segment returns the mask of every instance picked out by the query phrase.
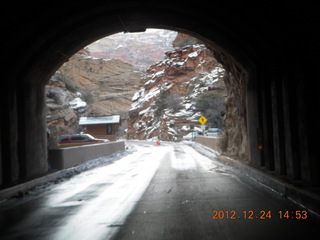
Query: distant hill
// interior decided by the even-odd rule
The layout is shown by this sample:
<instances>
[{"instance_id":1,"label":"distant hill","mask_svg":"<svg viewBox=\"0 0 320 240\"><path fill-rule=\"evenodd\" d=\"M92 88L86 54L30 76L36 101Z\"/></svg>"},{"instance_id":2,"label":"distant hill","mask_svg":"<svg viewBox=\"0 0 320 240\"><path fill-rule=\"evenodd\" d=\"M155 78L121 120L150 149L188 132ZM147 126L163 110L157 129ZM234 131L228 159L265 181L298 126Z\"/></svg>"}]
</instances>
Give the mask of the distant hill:
<instances>
[{"instance_id":1,"label":"distant hill","mask_svg":"<svg viewBox=\"0 0 320 240\"><path fill-rule=\"evenodd\" d=\"M97 116L119 114L123 117L126 116L131 104L131 99L138 86L142 73L132 65L117 59L101 59L90 56L89 52L83 50L74 55L74 56L59 69L60 73L66 78L68 83L75 86L73 92L79 92L83 95L83 99L91 106L91 116Z\"/></svg>"},{"instance_id":2,"label":"distant hill","mask_svg":"<svg viewBox=\"0 0 320 240\"><path fill-rule=\"evenodd\" d=\"M155 29L147 29L147 31L142 33L120 33L108 36L108 37L101 39L90 45L88 47L91 56L106 59L118 59L124 62L129 63L138 68L145 71L148 67L161 60L165 57L165 52L173 50L172 42L174 41L177 35L177 32L165 30Z\"/></svg>"}]
</instances>

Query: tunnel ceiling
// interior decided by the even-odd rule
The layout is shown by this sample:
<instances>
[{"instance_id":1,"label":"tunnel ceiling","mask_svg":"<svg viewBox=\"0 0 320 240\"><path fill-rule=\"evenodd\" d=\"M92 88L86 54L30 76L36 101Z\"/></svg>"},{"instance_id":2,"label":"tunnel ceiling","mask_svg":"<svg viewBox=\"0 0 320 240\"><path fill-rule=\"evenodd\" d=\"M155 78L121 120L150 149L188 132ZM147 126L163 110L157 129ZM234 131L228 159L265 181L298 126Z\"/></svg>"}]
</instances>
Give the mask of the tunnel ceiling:
<instances>
[{"instance_id":1,"label":"tunnel ceiling","mask_svg":"<svg viewBox=\"0 0 320 240\"><path fill-rule=\"evenodd\" d=\"M174 1L145 2L137 1L111 1L107 3L99 1L52 1L41 4L36 1L25 1L16 5L12 2L7 2L7 7L1 10L10 9L1 16L5 18L4 30L11 33L6 36L7 43L4 52L10 58L12 62L19 61L19 64L14 65L15 70L11 69L11 73L30 71L36 65L39 71L33 70L32 75L46 79L69 57L88 44L100 38L117 32L128 31L140 31L149 27L170 29L190 33L201 39L205 38L214 42L216 51L220 51L239 62L247 68L254 67L269 61L288 45L288 41L293 42L298 38L294 33L301 28L308 19L296 19L294 13L301 10L301 6L275 4L261 2L247 3L243 1L222 1L212 2L200 1L189 3L178 3ZM296 38L289 39L293 34ZM22 67L18 71L17 66Z\"/></svg>"}]
</instances>

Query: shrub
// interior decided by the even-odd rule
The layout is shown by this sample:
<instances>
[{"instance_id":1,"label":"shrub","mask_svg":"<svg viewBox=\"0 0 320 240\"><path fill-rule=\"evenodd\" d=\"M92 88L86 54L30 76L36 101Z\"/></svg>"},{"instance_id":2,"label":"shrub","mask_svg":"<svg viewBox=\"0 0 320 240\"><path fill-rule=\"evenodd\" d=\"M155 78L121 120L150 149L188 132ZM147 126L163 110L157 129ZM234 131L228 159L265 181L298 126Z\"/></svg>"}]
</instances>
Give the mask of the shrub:
<instances>
[{"instance_id":1,"label":"shrub","mask_svg":"<svg viewBox=\"0 0 320 240\"><path fill-rule=\"evenodd\" d=\"M57 79L65 84L67 90L68 90L73 93L77 92L78 91L78 87L71 81L71 79L61 73L62 72L57 71L55 74Z\"/></svg>"},{"instance_id":2,"label":"shrub","mask_svg":"<svg viewBox=\"0 0 320 240\"><path fill-rule=\"evenodd\" d=\"M93 103L94 99L92 92L88 89L84 89L80 91L81 95L81 99L87 103L88 104L89 104Z\"/></svg>"},{"instance_id":3,"label":"shrub","mask_svg":"<svg viewBox=\"0 0 320 240\"><path fill-rule=\"evenodd\" d=\"M217 93L211 92L207 92L203 94L196 100L196 110L202 112L207 119L210 126L211 127L223 128L223 125L222 114L225 110L225 105L223 96Z\"/></svg>"},{"instance_id":4,"label":"shrub","mask_svg":"<svg viewBox=\"0 0 320 240\"><path fill-rule=\"evenodd\" d=\"M178 111L181 107L181 100L179 96L176 94L175 93L168 95L165 99L165 104L168 105L166 106L171 108L175 111Z\"/></svg>"},{"instance_id":5,"label":"shrub","mask_svg":"<svg viewBox=\"0 0 320 240\"><path fill-rule=\"evenodd\" d=\"M161 90L159 96L156 98L154 107L153 107L155 110L154 115L155 113L155 117L158 117L162 115L164 110L167 106L166 102L165 101L165 100L169 94L170 93L166 90Z\"/></svg>"},{"instance_id":6,"label":"shrub","mask_svg":"<svg viewBox=\"0 0 320 240\"><path fill-rule=\"evenodd\" d=\"M133 109L135 110L130 110L128 114L129 119L134 119L138 117L139 115L139 110L137 109Z\"/></svg>"}]
</instances>

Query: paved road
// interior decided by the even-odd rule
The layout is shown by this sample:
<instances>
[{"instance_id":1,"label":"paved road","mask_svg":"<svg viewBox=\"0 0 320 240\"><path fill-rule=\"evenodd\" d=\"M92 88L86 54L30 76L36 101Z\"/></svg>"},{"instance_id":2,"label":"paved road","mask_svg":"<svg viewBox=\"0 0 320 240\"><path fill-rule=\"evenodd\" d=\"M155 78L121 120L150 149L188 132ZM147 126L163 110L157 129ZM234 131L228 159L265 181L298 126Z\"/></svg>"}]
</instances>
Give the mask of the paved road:
<instances>
[{"instance_id":1,"label":"paved road","mask_svg":"<svg viewBox=\"0 0 320 240\"><path fill-rule=\"evenodd\" d=\"M0 233L1 239L42 239L67 240L134 239L144 240L169 239L303 239L316 233L316 228L303 219L295 220L291 219L292 212L304 210L289 207L286 203L266 196L241 182L219 163L205 157L189 146L177 143L158 146L145 143L129 143L135 145L137 151L109 165L87 171L53 187L36 197L16 203L14 207L0 208ZM298 217L305 218L305 212L297 212ZM283 211L281 220L278 211ZM290 214L288 220L286 213L288 209Z\"/></svg>"}]
</instances>

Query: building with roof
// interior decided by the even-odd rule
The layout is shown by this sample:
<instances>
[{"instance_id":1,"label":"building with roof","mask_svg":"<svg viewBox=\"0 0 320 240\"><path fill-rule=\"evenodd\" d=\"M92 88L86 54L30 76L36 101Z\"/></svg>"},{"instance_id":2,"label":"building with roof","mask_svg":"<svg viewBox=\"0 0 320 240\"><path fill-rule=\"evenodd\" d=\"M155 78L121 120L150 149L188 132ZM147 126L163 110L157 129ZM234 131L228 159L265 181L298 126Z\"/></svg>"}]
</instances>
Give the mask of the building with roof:
<instances>
[{"instance_id":1,"label":"building with roof","mask_svg":"<svg viewBox=\"0 0 320 240\"><path fill-rule=\"evenodd\" d=\"M120 115L109 115L111 116L91 117L81 117L80 120L79 125L83 127L83 131L97 138L106 139L110 139L108 140L113 141L117 140L115 134L117 129L121 124L121 119Z\"/></svg>"}]
</instances>

